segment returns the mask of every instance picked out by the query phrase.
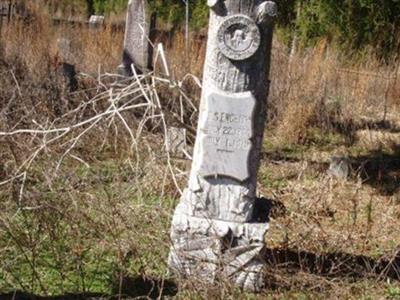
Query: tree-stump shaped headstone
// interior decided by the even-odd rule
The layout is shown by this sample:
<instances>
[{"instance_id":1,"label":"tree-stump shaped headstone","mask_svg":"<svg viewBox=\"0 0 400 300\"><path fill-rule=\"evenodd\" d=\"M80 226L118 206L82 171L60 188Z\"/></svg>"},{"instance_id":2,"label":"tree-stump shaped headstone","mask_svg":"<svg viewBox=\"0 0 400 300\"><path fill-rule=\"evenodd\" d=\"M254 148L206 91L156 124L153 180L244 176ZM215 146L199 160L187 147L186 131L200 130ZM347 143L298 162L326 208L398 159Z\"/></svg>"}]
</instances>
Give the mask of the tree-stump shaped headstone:
<instances>
[{"instance_id":1,"label":"tree-stump shaped headstone","mask_svg":"<svg viewBox=\"0 0 400 300\"><path fill-rule=\"evenodd\" d=\"M219 278L228 279L243 288L258 291L263 287L263 271L262 255L264 248L264 237L268 229L268 223L255 223L253 210L256 197L256 183L266 115L266 103L269 85L268 77L274 18L277 12L275 3L271 1L257 0L207 0L211 9L206 58L204 69L203 87L198 128L189 183L174 214L171 231L172 245L169 260L169 267L180 275L200 277L213 282Z\"/></svg>"}]
</instances>

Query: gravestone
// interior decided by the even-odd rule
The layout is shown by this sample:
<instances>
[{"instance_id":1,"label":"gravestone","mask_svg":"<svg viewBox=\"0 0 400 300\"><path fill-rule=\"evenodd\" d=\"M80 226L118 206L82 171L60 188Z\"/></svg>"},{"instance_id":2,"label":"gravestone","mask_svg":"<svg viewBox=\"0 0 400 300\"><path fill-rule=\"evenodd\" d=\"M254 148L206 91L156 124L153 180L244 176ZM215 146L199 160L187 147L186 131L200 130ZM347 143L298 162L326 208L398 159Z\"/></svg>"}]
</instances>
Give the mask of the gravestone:
<instances>
[{"instance_id":1,"label":"gravestone","mask_svg":"<svg viewBox=\"0 0 400 300\"><path fill-rule=\"evenodd\" d=\"M76 78L77 73L75 67L74 62L75 60L71 45L71 40L64 38L58 38L57 41L57 53L60 59L58 68L58 72L62 77L66 87L67 87L70 92L76 91L78 87L78 82Z\"/></svg>"},{"instance_id":2,"label":"gravestone","mask_svg":"<svg viewBox=\"0 0 400 300\"><path fill-rule=\"evenodd\" d=\"M123 55L122 64L119 68L120 71L126 75L132 75L131 65L133 64L138 71L144 73L150 69L152 69L152 48L150 44L150 34L155 26L155 17L149 13L146 0L129 0L126 20Z\"/></svg>"},{"instance_id":3,"label":"gravestone","mask_svg":"<svg viewBox=\"0 0 400 300\"><path fill-rule=\"evenodd\" d=\"M181 155L186 151L187 145L187 138L186 129L184 128L172 127L168 127L166 140L167 150L168 151L175 155Z\"/></svg>"},{"instance_id":4,"label":"gravestone","mask_svg":"<svg viewBox=\"0 0 400 300\"><path fill-rule=\"evenodd\" d=\"M346 179L349 177L351 170L351 164L350 160L346 157L333 156L330 163L329 168L327 171L328 175L329 175L336 178L342 179Z\"/></svg>"},{"instance_id":5,"label":"gravestone","mask_svg":"<svg viewBox=\"0 0 400 300\"><path fill-rule=\"evenodd\" d=\"M255 210L257 177L266 116L266 103L269 86L268 78L274 19L277 12L276 5L273 1L250 0L208 0L208 5L211 7L206 58L203 77L203 87L198 127L189 182L174 213L171 231L172 245L169 258L169 266L172 271L183 276L201 278L213 282L219 279L228 280L244 289L258 291L262 288L264 280L263 267L264 237L268 229L268 223L257 223L260 218Z\"/></svg>"},{"instance_id":6,"label":"gravestone","mask_svg":"<svg viewBox=\"0 0 400 300\"><path fill-rule=\"evenodd\" d=\"M57 39L57 53L60 57L60 59L64 62L72 62L74 58L74 56L72 52L71 41L71 40L67 38L62 37Z\"/></svg>"},{"instance_id":7,"label":"gravestone","mask_svg":"<svg viewBox=\"0 0 400 300\"><path fill-rule=\"evenodd\" d=\"M94 29L98 28L103 25L104 25L105 19L105 17L100 15L91 15L89 19L89 28Z\"/></svg>"}]
</instances>

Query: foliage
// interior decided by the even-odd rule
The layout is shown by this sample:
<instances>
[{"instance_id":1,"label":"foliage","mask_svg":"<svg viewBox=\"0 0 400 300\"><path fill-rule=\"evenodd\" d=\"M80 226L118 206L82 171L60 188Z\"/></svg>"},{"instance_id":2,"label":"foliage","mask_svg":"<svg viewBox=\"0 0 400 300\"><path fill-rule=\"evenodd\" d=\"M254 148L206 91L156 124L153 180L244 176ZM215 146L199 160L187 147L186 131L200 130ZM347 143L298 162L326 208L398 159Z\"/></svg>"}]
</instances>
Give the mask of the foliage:
<instances>
[{"instance_id":1,"label":"foliage","mask_svg":"<svg viewBox=\"0 0 400 300\"><path fill-rule=\"evenodd\" d=\"M297 0L296 5L291 5L281 4L284 8L281 12L280 25L285 26L287 30L291 30L295 29L303 45L309 45L322 38L326 38L335 42L345 50L361 50L367 46L375 47L377 54L386 57L395 52L399 44L396 34L400 27L400 0L384 0L380 1L372 0L348 0L344 1L326 0L312 0L305 2L301 0ZM295 10L299 7L297 5L300 5L300 13L297 19Z\"/></svg>"},{"instance_id":2,"label":"foliage","mask_svg":"<svg viewBox=\"0 0 400 300\"><path fill-rule=\"evenodd\" d=\"M151 10L157 14L158 19L171 25L175 27L181 25L185 20L185 1L181 0L150 0L149 3ZM205 1L189 1L190 25L192 29L199 29L203 28L207 25L208 15L208 8Z\"/></svg>"},{"instance_id":3,"label":"foliage","mask_svg":"<svg viewBox=\"0 0 400 300\"><path fill-rule=\"evenodd\" d=\"M43 0L43 2L49 6L50 10L54 12L58 10L65 14L75 14L84 13L88 15L95 14L102 14L109 15L115 13L117 14L123 12L126 8L129 0L61 0L57 1L53 0ZM185 1L181 0L148 0L148 4L150 11L156 13L159 21L166 23L174 27L180 26L185 20ZM208 8L205 1L197 1L189 0L190 23L191 29L200 29L206 27L208 18Z\"/></svg>"},{"instance_id":4,"label":"foliage","mask_svg":"<svg viewBox=\"0 0 400 300\"><path fill-rule=\"evenodd\" d=\"M94 8L97 14L101 14L114 12L119 12L123 11L126 7L128 1L126 0L93 0L94 4ZM86 2L90 3L90 0L86 0Z\"/></svg>"}]
</instances>

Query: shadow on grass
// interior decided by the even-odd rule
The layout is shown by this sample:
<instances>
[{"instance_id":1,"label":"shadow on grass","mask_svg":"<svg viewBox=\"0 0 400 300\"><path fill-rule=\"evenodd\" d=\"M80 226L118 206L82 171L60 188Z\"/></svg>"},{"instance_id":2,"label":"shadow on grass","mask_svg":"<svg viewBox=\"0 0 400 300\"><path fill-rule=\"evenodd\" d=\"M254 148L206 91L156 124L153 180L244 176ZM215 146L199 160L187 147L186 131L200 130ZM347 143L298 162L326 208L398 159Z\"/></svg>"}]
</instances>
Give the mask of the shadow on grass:
<instances>
[{"instance_id":1,"label":"shadow on grass","mask_svg":"<svg viewBox=\"0 0 400 300\"><path fill-rule=\"evenodd\" d=\"M268 267L274 270L280 269L290 273L303 272L328 278L345 278L362 279L371 278L381 280L385 280L390 279L400 281L400 245L394 252L393 257L383 257L376 259L371 257L340 252L330 253L314 253L298 249L281 248L277 249L266 249L265 255L264 259ZM287 212L282 202L275 200L261 198L257 200L263 204L263 213L269 214L262 220L269 220L270 216L274 218ZM270 288L275 284L269 281ZM257 204L257 208L261 208L261 204Z\"/></svg>"},{"instance_id":2,"label":"shadow on grass","mask_svg":"<svg viewBox=\"0 0 400 300\"><path fill-rule=\"evenodd\" d=\"M259 223L266 223L270 222L270 217L275 218L286 215L286 208L283 203L277 200L264 198L265 197L260 197L262 198L256 198L254 205L253 212L252 222Z\"/></svg>"},{"instance_id":3,"label":"shadow on grass","mask_svg":"<svg viewBox=\"0 0 400 300\"><path fill-rule=\"evenodd\" d=\"M329 278L352 278L356 279L371 278L382 280L391 279L396 281L400 280L400 250L391 258L374 259L370 257L359 255L354 255L346 253L336 253L318 254L296 249L267 249L265 259L269 267L278 268L284 268L293 272L304 272Z\"/></svg>"},{"instance_id":4,"label":"shadow on grass","mask_svg":"<svg viewBox=\"0 0 400 300\"><path fill-rule=\"evenodd\" d=\"M150 279L144 279L141 277L130 278L132 277L127 277L122 280L121 290L119 292L119 287L115 287L114 293L118 295L121 294L123 298L142 297L153 299L169 296L173 296L177 294L178 290L176 283L170 280Z\"/></svg>"},{"instance_id":5,"label":"shadow on grass","mask_svg":"<svg viewBox=\"0 0 400 300\"><path fill-rule=\"evenodd\" d=\"M386 154L379 151L373 152L367 155L358 157L351 157L352 167L360 176L363 180L363 182L370 185L383 195L390 196L400 191L400 144L394 152L396 154Z\"/></svg>"},{"instance_id":6,"label":"shadow on grass","mask_svg":"<svg viewBox=\"0 0 400 300\"><path fill-rule=\"evenodd\" d=\"M382 151L372 151L366 155L358 156L348 157L353 171L352 177L360 176L364 184L368 184L377 190L377 192L384 196L391 196L400 191L400 145L396 145L392 147L392 154L389 154ZM302 162L302 159L294 157L287 157L283 151L276 151L271 153L263 153L263 158L271 161L286 162ZM326 173L329 167L329 163L323 162L308 161L308 167L320 173Z\"/></svg>"},{"instance_id":7,"label":"shadow on grass","mask_svg":"<svg viewBox=\"0 0 400 300\"><path fill-rule=\"evenodd\" d=\"M175 283L169 280L149 279L144 279L141 277L136 277L134 278L124 278L120 289L118 283L115 288L112 295L97 293L87 293L67 294L56 296L41 296L19 291L7 293L8 294L0 294L0 300L7 300L11 299L20 300L59 300L94 299L108 299L106 300L139 298L150 299L155 299L168 296L170 297L177 294L177 287Z\"/></svg>"},{"instance_id":8,"label":"shadow on grass","mask_svg":"<svg viewBox=\"0 0 400 300\"><path fill-rule=\"evenodd\" d=\"M340 121L332 120L331 123L332 126L335 131L345 136L348 143L353 144L355 140L355 135L357 131L362 130L373 130L390 133L400 133L400 127L392 122L385 120L378 121L372 120L363 120L356 122L353 120Z\"/></svg>"}]
</instances>

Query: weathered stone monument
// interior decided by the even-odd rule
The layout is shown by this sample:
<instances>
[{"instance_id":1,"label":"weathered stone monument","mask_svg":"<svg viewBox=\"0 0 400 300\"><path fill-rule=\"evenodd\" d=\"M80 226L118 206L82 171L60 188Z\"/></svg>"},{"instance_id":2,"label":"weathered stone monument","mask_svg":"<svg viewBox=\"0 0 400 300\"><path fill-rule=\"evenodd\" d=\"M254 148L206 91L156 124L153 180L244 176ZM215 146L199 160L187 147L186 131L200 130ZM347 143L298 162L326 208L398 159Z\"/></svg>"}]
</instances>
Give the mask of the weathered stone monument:
<instances>
[{"instance_id":1,"label":"weathered stone monument","mask_svg":"<svg viewBox=\"0 0 400 300\"><path fill-rule=\"evenodd\" d=\"M172 245L169 260L169 266L174 272L188 277L192 276L213 282L217 280L228 280L245 289L256 291L261 289L264 281L263 264L264 237L268 229L268 223L255 223L256 179L265 125L267 96L269 85L268 77L274 18L277 12L276 5L273 1L255 0L208 0L208 4L211 8L206 59L204 68L203 87L198 128L189 183L174 214L171 231Z\"/></svg>"},{"instance_id":2,"label":"weathered stone monument","mask_svg":"<svg viewBox=\"0 0 400 300\"><path fill-rule=\"evenodd\" d=\"M149 13L146 0L129 0L126 21L122 65L119 67L120 71L126 75L132 75L131 65L133 64L138 71L143 73L152 68L152 48L150 45L150 36L155 27L155 16Z\"/></svg>"}]
</instances>

